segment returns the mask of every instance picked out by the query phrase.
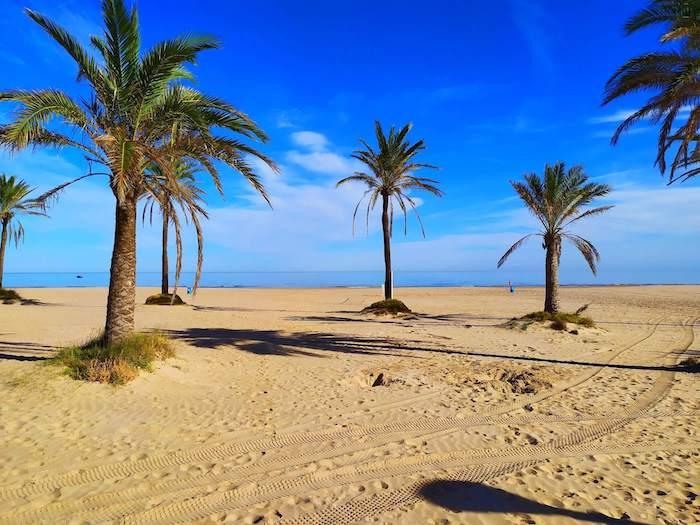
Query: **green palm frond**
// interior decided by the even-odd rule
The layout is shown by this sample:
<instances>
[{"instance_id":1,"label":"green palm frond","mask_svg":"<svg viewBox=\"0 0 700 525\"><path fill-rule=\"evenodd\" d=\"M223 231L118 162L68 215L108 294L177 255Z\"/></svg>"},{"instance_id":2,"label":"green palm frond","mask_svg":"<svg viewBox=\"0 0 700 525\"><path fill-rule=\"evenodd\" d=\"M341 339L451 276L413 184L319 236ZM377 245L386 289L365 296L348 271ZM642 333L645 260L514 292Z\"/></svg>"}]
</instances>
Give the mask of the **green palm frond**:
<instances>
[{"instance_id":1,"label":"green palm frond","mask_svg":"<svg viewBox=\"0 0 700 525\"><path fill-rule=\"evenodd\" d=\"M664 27L664 32L660 39L662 46L680 42L679 46L634 57L618 68L606 83L603 105L643 90L652 94L642 106L619 125L610 140L613 145L617 143L622 135L638 122L648 121L659 126L655 164L664 175L668 167L666 156L676 147L676 153L670 165L669 183L689 177L677 176L678 170L690 173L689 150L697 144L700 133L700 111L697 104L699 83L697 73L700 69L700 0L651 0L648 6L629 19L625 27L628 35L651 25ZM685 120L678 126L679 119Z\"/></svg>"},{"instance_id":2,"label":"green palm frond","mask_svg":"<svg viewBox=\"0 0 700 525\"><path fill-rule=\"evenodd\" d=\"M597 275L597 263L600 258L599 252L591 242L577 235L566 233L561 235L572 242L582 255L588 264L593 274Z\"/></svg>"},{"instance_id":3,"label":"green palm frond","mask_svg":"<svg viewBox=\"0 0 700 525\"><path fill-rule=\"evenodd\" d=\"M135 8L127 9L124 0L102 0L103 34L91 37L92 50L100 59L95 59L64 29L39 13L28 9L27 14L49 34L76 62L79 79L88 83L91 90L90 96L78 102L58 90L28 91L17 90L0 93L0 101L14 102L18 106L14 118L0 129L0 145L13 149L21 149L28 146L55 146L76 148L87 154L87 160L105 165L110 174L110 186L118 200L137 197L145 191L145 168L159 159L175 155L195 161L210 174L219 191L223 191L216 163L222 161L243 175L264 198L269 201L261 179L247 159L252 155L277 170L273 160L234 136L265 142L268 136L247 115L223 100L180 85L183 79L192 78L186 66L195 62L202 51L219 47L218 40L208 36L182 36L159 43L142 53L138 15ZM166 153L161 146L169 142L175 128L179 138ZM226 136L216 134L216 130L226 131Z\"/></svg>"},{"instance_id":4,"label":"green palm frond","mask_svg":"<svg viewBox=\"0 0 700 525\"><path fill-rule=\"evenodd\" d=\"M355 226L355 220L360 204L367 198L365 217L368 224L370 213L381 197L385 196L390 199L391 215L390 225L393 224L393 203L398 206L404 218L404 232L407 232L407 215L409 206L415 213L424 236L425 232L415 201L406 192L413 190L425 191L437 196L442 196L443 192L437 186L437 181L429 178L418 177L413 174L420 169L438 169L433 165L414 162L415 157L426 148L423 139L412 143L406 139L412 127L410 123L399 129L391 127L387 136L380 122L375 121L376 148L364 140L359 140L362 148L353 152L351 156L362 163L368 168L367 172L356 172L337 181L336 188L351 182L363 183L368 189L358 203L353 214L353 234Z\"/></svg>"},{"instance_id":5,"label":"green palm frond","mask_svg":"<svg viewBox=\"0 0 700 525\"><path fill-rule=\"evenodd\" d=\"M499 268L504 264L513 252L514 252L525 243L533 236L543 236L539 233L533 233L525 236L520 239L513 244L504 254L498 261L497 266Z\"/></svg>"},{"instance_id":6,"label":"green palm frond","mask_svg":"<svg viewBox=\"0 0 700 525\"><path fill-rule=\"evenodd\" d=\"M528 235L515 242L498 261L497 267L501 267L511 255L533 235L541 236L544 240L544 245L551 244L559 245L562 237L565 237L573 242L584 257L595 275L597 270L596 265L599 255L594 246L588 241L570 232L566 228L573 223L588 217L599 215L614 207L610 205L584 209L595 200L607 196L612 189L606 184L591 182L581 166L573 166L567 170L564 162L558 162L552 165L546 165L542 179L536 174L528 174L524 176L524 182L510 182L527 208L541 223L542 229L535 234Z\"/></svg>"},{"instance_id":7,"label":"green palm frond","mask_svg":"<svg viewBox=\"0 0 700 525\"><path fill-rule=\"evenodd\" d=\"M16 246L20 244L23 239L25 234L25 230L20 220L20 216L46 216L46 203L40 198L34 198L29 195L34 191L26 182L13 176L8 176L4 174L0 174L0 224L5 228L9 238L13 240Z\"/></svg>"}]
</instances>

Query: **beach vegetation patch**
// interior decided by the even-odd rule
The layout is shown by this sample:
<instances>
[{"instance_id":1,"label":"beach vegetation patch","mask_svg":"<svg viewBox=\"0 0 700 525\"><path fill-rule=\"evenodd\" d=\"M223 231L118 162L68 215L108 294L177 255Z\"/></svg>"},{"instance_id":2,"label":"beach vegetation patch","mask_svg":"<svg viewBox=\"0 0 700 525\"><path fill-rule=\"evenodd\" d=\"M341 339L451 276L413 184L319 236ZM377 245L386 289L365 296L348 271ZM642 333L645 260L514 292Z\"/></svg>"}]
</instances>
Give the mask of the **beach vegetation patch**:
<instances>
[{"instance_id":1,"label":"beach vegetation patch","mask_svg":"<svg viewBox=\"0 0 700 525\"><path fill-rule=\"evenodd\" d=\"M0 300L5 304L12 304L16 302L20 302L24 299L14 290L0 288Z\"/></svg>"},{"instance_id":2,"label":"beach vegetation patch","mask_svg":"<svg viewBox=\"0 0 700 525\"><path fill-rule=\"evenodd\" d=\"M138 333L109 345L105 345L103 336L95 338L82 345L64 348L52 359L53 363L64 366L67 374L72 379L114 384L124 384L134 379L138 374L140 370L152 371L153 363L157 360L164 360L175 355L174 348L171 341L161 333Z\"/></svg>"},{"instance_id":3,"label":"beach vegetation patch","mask_svg":"<svg viewBox=\"0 0 700 525\"><path fill-rule=\"evenodd\" d=\"M594 321L589 317L584 316L579 313L556 312L552 313L543 311L529 313L519 318L513 318L503 326L510 328L518 328L524 331L536 323L544 324L551 329L559 331L567 331L570 323L579 327L591 328L595 327ZM569 330L570 334L579 335L578 329Z\"/></svg>"},{"instance_id":4,"label":"beach vegetation patch","mask_svg":"<svg viewBox=\"0 0 700 525\"><path fill-rule=\"evenodd\" d=\"M164 294L160 293L148 297L145 302L146 305L184 305L186 304L179 295L168 294Z\"/></svg>"},{"instance_id":5,"label":"beach vegetation patch","mask_svg":"<svg viewBox=\"0 0 700 525\"><path fill-rule=\"evenodd\" d=\"M367 307L362 310L363 313L372 313L376 315L385 315L390 314L395 315L404 313L409 314L413 312L401 301L396 299L388 299L376 302Z\"/></svg>"}]
</instances>

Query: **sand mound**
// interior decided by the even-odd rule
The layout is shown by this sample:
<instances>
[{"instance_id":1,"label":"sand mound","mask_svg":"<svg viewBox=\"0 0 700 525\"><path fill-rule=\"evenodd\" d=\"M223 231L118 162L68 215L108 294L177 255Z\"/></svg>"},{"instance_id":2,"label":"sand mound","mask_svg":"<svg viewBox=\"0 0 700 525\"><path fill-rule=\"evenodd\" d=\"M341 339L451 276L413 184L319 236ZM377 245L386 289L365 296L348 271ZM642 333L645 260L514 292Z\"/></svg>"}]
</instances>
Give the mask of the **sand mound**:
<instances>
[{"instance_id":1,"label":"sand mound","mask_svg":"<svg viewBox=\"0 0 700 525\"><path fill-rule=\"evenodd\" d=\"M148 297L145 302L146 305L184 305L186 304L179 295L176 294L173 300L173 294L156 294Z\"/></svg>"},{"instance_id":2,"label":"sand mound","mask_svg":"<svg viewBox=\"0 0 700 525\"><path fill-rule=\"evenodd\" d=\"M378 301L363 309L361 313L371 313L377 315L388 315L409 314L413 312L401 301L396 299L390 299L388 300Z\"/></svg>"}]
</instances>

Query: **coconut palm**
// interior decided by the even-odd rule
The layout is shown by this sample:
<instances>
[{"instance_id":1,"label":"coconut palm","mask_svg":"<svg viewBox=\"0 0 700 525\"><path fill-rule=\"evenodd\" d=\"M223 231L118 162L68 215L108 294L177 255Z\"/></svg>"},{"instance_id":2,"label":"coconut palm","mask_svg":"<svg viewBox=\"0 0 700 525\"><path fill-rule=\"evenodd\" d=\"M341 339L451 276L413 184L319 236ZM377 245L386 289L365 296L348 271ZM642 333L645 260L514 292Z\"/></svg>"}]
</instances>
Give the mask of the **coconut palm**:
<instances>
[{"instance_id":1,"label":"coconut palm","mask_svg":"<svg viewBox=\"0 0 700 525\"><path fill-rule=\"evenodd\" d=\"M3 286L4 260L8 239L12 239L17 247L23 239L25 231L19 219L19 215L45 215L43 204L40 200L29 198L32 189L25 181L3 174L0 177L0 290Z\"/></svg>"},{"instance_id":2,"label":"coconut palm","mask_svg":"<svg viewBox=\"0 0 700 525\"><path fill-rule=\"evenodd\" d=\"M543 227L539 232L526 235L513 244L499 260L497 266L501 267L513 252L535 235L543 238L542 246L546 251L545 279L546 289L544 311L552 313L559 311L559 281L558 276L562 239L572 242L584 257L594 275L597 273L597 265L600 255L594 245L589 241L569 231L568 227L579 220L608 211L612 206L582 209L594 200L605 196L612 190L608 185L590 182L582 167L576 166L566 170L564 162L558 162L553 165L545 165L543 179L534 173L524 175L524 182L510 182L529 211L535 216Z\"/></svg>"},{"instance_id":3,"label":"coconut palm","mask_svg":"<svg viewBox=\"0 0 700 525\"><path fill-rule=\"evenodd\" d=\"M152 223L154 207L159 206L162 219L162 266L161 293L166 296L169 292L169 271L168 248L169 226L175 224L177 258L175 273L176 287L180 276L182 246L179 226L178 209L184 214L186 221L191 221L195 229L198 247L198 258L197 269L194 281L195 288L200 279L203 256L203 238L200 217L209 218L203 206L203 191L198 185L195 177L197 166L189 160L177 159L171 169L172 177L165 176L159 165L152 166L147 172L147 179L153 190L146 196L147 202L143 210L144 221L148 212Z\"/></svg>"},{"instance_id":4,"label":"coconut palm","mask_svg":"<svg viewBox=\"0 0 700 525\"><path fill-rule=\"evenodd\" d=\"M17 108L12 121L0 130L0 143L13 150L34 146L72 147L82 151L91 167L88 174L54 189L48 196L85 177L105 176L115 197L115 229L105 327L105 343L110 344L129 335L134 330L137 200L153 190L145 175L146 167L158 164L166 177L173 177L168 160L175 157L190 159L209 173L219 191L221 184L216 161L221 161L243 175L263 197L267 198L262 182L245 159L248 154L274 166L271 160L234 136L265 141L266 135L250 118L223 100L202 93L183 84L193 76L185 69L187 64L194 63L200 52L218 47L216 39L204 36L183 36L159 43L142 53L137 10L127 11L123 0L102 0L104 35L90 37L97 58L90 53L67 31L35 11L27 10L28 16L47 32L76 62L80 80L87 84L89 95L76 100L59 90L16 90L0 93L0 100L13 102ZM217 134L215 128L229 133Z\"/></svg>"},{"instance_id":5,"label":"coconut palm","mask_svg":"<svg viewBox=\"0 0 700 525\"><path fill-rule=\"evenodd\" d=\"M663 45L674 46L668 49L644 54L631 59L621 66L608 81L605 89L604 104L639 91L651 91L652 95L642 107L630 115L619 125L612 138L612 144L616 144L622 134L639 121L649 120L660 125L655 163L663 175L667 168L666 155L673 146L677 147L670 166L669 183L679 180L686 180L700 172L698 168L688 169L700 160L699 132L700 124L700 108L697 103L698 95L697 75L700 70L700 0L652 0L647 7L628 20L624 30L629 35L649 26L660 25L665 28L660 40ZM679 125L675 124L682 117L684 121ZM679 175L678 171L688 170Z\"/></svg>"},{"instance_id":6,"label":"coconut palm","mask_svg":"<svg viewBox=\"0 0 700 525\"><path fill-rule=\"evenodd\" d=\"M375 121L375 132L378 148L376 150L365 141L360 139L363 148L354 152L351 156L367 166L368 172L358 172L337 182L337 187L355 180L366 185L367 189L355 208L353 216L353 232L357 212L362 202L367 199L366 217L368 222L369 214L381 198L382 205L382 222L385 268L385 299L392 299L393 293L390 240L392 236L394 204L399 207L404 216L404 234L407 229L407 211L408 205L413 209L419 222L424 237L425 233L414 199L407 194L413 189L423 190L440 197L444 193L435 186L436 180L414 176L414 172L422 168L436 169L435 166L414 162L415 156L426 148L423 139L411 144L406 138L413 125L407 124L398 131L392 126L387 137L379 121Z\"/></svg>"}]
</instances>

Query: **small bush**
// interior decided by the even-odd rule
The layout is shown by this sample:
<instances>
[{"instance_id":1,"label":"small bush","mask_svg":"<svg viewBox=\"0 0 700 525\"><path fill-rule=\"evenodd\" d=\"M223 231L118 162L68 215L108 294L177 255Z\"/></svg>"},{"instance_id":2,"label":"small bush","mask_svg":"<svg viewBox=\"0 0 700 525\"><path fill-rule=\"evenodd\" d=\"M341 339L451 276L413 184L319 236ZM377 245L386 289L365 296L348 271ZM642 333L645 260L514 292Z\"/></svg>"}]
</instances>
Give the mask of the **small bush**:
<instances>
[{"instance_id":1,"label":"small bush","mask_svg":"<svg viewBox=\"0 0 700 525\"><path fill-rule=\"evenodd\" d=\"M394 299L385 300L376 302L367 307L362 310L363 313L386 314L411 313L411 311L401 300Z\"/></svg>"},{"instance_id":2,"label":"small bush","mask_svg":"<svg viewBox=\"0 0 700 525\"><path fill-rule=\"evenodd\" d=\"M537 312L529 313L521 318L521 320L529 320L543 322L549 321L553 322L550 326L554 329L559 330L565 330L567 322L585 327L594 327L595 325L591 318L575 313L569 313L563 312L551 313L543 311L539 311Z\"/></svg>"},{"instance_id":3,"label":"small bush","mask_svg":"<svg viewBox=\"0 0 700 525\"><path fill-rule=\"evenodd\" d=\"M0 301L6 304L12 304L15 302L20 302L24 299L14 290L0 288Z\"/></svg>"},{"instance_id":4,"label":"small bush","mask_svg":"<svg viewBox=\"0 0 700 525\"><path fill-rule=\"evenodd\" d=\"M145 304L148 305L182 305L186 304L179 295L175 295L173 301L173 294L157 294L147 297Z\"/></svg>"},{"instance_id":5,"label":"small bush","mask_svg":"<svg viewBox=\"0 0 700 525\"><path fill-rule=\"evenodd\" d=\"M66 367L66 373L73 379L115 384L124 384L135 378L139 370L151 371L153 362L174 356L174 350L170 341L163 335L156 333L140 333L131 336L120 342L108 347L104 346L102 337L96 338L81 346L66 348L60 351L52 361Z\"/></svg>"},{"instance_id":6,"label":"small bush","mask_svg":"<svg viewBox=\"0 0 700 525\"><path fill-rule=\"evenodd\" d=\"M560 331L566 331L567 329L567 322L560 319L554 319L550 325L550 328Z\"/></svg>"}]
</instances>

